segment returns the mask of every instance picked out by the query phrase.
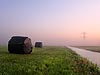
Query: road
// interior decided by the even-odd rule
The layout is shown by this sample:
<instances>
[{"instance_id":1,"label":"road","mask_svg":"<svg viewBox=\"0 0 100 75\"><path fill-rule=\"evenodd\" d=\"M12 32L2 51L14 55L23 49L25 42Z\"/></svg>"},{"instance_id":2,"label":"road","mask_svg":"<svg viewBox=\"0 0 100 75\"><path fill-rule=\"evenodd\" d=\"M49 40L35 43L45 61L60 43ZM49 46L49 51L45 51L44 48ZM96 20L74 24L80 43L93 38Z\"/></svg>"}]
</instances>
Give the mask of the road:
<instances>
[{"instance_id":1,"label":"road","mask_svg":"<svg viewBox=\"0 0 100 75\"><path fill-rule=\"evenodd\" d=\"M100 68L100 53L90 51L84 50L86 49L81 49L73 47L68 46L68 48L72 49L74 51L81 56L86 58L93 63L98 65Z\"/></svg>"}]
</instances>

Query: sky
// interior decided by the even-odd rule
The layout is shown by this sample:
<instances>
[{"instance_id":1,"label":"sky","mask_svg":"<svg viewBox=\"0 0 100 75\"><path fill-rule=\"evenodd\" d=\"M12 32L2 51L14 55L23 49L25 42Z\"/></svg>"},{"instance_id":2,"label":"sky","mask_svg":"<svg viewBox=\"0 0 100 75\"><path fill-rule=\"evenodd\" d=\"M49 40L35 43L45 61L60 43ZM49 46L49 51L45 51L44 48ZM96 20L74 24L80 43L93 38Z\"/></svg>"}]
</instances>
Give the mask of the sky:
<instances>
[{"instance_id":1,"label":"sky","mask_svg":"<svg viewBox=\"0 0 100 75\"><path fill-rule=\"evenodd\" d=\"M55 45L60 46L73 45L100 45L100 0L0 0L0 44L3 45L7 45L9 40L12 36L26 36L30 38L31 38L33 44L37 41L41 41L45 44L43 45ZM85 41L82 36L83 31L84 32L86 32L86 36Z\"/></svg>"}]
</instances>

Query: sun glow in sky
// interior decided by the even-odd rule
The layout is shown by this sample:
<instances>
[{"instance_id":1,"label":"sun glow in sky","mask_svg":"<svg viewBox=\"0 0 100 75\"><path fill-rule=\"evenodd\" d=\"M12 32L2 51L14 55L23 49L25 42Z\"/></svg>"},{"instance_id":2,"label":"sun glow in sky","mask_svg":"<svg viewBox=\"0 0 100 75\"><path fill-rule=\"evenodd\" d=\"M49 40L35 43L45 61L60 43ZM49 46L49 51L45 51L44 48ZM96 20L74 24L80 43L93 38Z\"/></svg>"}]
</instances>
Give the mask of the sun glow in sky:
<instances>
[{"instance_id":1,"label":"sun glow in sky","mask_svg":"<svg viewBox=\"0 0 100 75\"><path fill-rule=\"evenodd\" d=\"M36 41L43 41L45 45L100 45L100 0L0 0L0 44L7 44L11 36L18 35L27 36L31 38L33 43ZM86 32L86 38L84 41L82 38L82 32Z\"/></svg>"}]
</instances>

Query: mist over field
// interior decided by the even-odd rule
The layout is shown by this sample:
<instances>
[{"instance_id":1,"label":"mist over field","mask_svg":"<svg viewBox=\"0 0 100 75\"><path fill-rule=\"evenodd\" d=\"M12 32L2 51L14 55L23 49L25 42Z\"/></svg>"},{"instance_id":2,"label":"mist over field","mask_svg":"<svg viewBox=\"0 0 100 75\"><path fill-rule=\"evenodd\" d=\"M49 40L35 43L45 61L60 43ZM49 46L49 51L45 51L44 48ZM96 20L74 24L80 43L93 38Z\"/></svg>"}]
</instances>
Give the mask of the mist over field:
<instances>
[{"instance_id":1,"label":"mist over field","mask_svg":"<svg viewBox=\"0 0 100 75\"><path fill-rule=\"evenodd\" d=\"M44 45L57 45L61 46L68 45L100 45L100 1L98 0L94 1L96 0L0 0L0 45L7 45L7 44L9 40L12 36L26 36L31 38L33 45L35 41L43 41ZM86 32L85 37L85 39L84 40L82 32Z\"/></svg>"}]
</instances>

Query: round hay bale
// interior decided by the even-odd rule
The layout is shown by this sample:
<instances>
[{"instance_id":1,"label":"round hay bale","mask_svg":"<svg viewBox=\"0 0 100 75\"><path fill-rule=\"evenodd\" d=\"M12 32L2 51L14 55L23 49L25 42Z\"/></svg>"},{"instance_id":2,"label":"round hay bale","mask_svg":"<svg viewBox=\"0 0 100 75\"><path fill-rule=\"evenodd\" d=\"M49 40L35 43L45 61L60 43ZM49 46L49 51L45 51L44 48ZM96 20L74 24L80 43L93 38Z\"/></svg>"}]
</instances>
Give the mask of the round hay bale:
<instances>
[{"instance_id":1,"label":"round hay bale","mask_svg":"<svg viewBox=\"0 0 100 75\"><path fill-rule=\"evenodd\" d=\"M42 42L35 42L35 47L40 48L42 48L43 47Z\"/></svg>"},{"instance_id":2,"label":"round hay bale","mask_svg":"<svg viewBox=\"0 0 100 75\"><path fill-rule=\"evenodd\" d=\"M32 52L32 46L31 39L27 37L19 36L13 36L8 42L8 50L10 53L23 54L28 54Z\"/></svg>"}]
</instances>

